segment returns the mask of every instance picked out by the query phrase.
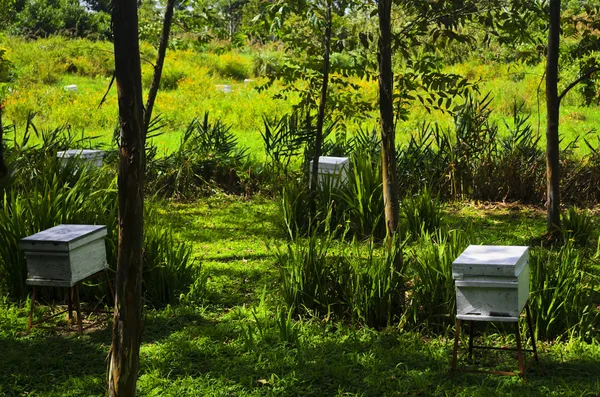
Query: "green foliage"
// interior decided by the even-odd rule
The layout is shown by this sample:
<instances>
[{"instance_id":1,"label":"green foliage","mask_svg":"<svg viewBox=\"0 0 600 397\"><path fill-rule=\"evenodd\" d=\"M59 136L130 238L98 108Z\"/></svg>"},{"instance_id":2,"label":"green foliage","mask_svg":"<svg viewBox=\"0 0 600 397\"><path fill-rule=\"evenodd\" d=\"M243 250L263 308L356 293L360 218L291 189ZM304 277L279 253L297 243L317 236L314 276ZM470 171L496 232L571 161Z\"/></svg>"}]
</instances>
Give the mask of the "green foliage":
<instances>
[{"instance_id":1,"label":"green foliage","mask_svg":"<svg viewBox=\"0 0 600 397\"><path fill-rule=\"evenodd\" d=\"M562 247L550 251L538 250L533 251L529 261L530 269L530 300L535 321L536 334L540 337L553 338L564 336L592 339L597 338L597 326L600 316L597 306L599 296L598 289L598 277L588 272L585 253L568 243Z\"/></svg>"},{"instance_id":2,"label":"green foliage","mask_svg":"<svg viewBox=\"0 0 600 397\"><path fill-rule=\"evenodd\" d=\"M143 274L145 297L147 301L158 306L177 303L181 298L188 301L196 301L204 296L206 278L199 263L193 259L191 245L179 243L173 239L173 228L163 225L150 225L145 228L144 240ZM146 212L145 217L152 219L153 215L152 210ZM190 291L192 285L194 291Z\"/></svg>"},{"instance_id":3,"label":"green foliage","mask_svg":"<svg viewBox=\"0 0 600 397\"><path fill-rule=\"evenodd\" d=\"M563 234L564 239L568 240L579 246L586 246L590 241L594 232L595 227L590 216L585 210L581 210L576 207L570 207L564 214L563 212L562 221Z\"/></svg>"},{"instance_id":4,"label":"green foliage","mask_svg":"<svg viewBox=\"0 0 600 397\"><path fill-rule=\"evenodd\" d=\"M156 149L150 150L147 160L148 190L152 192L157 192L163 196L184 199L189 199L213 187L220 187L231 192L240 192L246 189L240 176L248 167L248 159L245 149L238 148L237 139L230 131L230 127L217 120L214 124L210 122L208 111L201 120L194 119L188 126L181 138L179 148L175 152L163 157L156 157Z\"/></svg>"},{"instance_id":5,"label":"green foliage","mask_svg":"<svg viewBox=\"0 0 600 397\"><path fill-rule=\"evenodd\" d=\"M442 219L442 211L439 196L434 196L428 187L416 194L408 197L403 200L401 204L401 210L402 218L405 222L404 227L401 229L408 234L409 238L416 239L426 233L432 233L441 227Z\"/></svg>"},{"instance_id":6,"label":"green foliage","mask_svg":"<svg viewBox=\"0 0 600 397\"><path fill-rule=\"evenodd\" d=\"M65 150L90 145L90 139L79 140L65 127L38 130L30 119L30 123L25 131L21 141L16 140L7 149L7 164L11 172L11 177L4 180L0 186L0 232L3 242L0 246L0 274L2 278L1 289L14 299L21 299L27 296L29 290L25 283L26 278L26 263L24 254L19 245L20 239L59 224L90 224L105 225L108 233L106 239L107 261L111 270L115 270L118 238L116 170L107 165L100 168L87 167L77 158L72 158L64 165L56 156L57 150ZM192 261L190 244L174 241L171 226L153 223L154 216L149 216L146 225L146 237L144 245L144 287L149 303L159 306L174 302L183 294L187 294L191 284L201 278L200 267ZM28 146L30 131L36 134L41 142L40 146ZM201 296L202 285L195 282L196 295ZM84 289L83 294L98 294L98 290ZM102 295L108 293L105 285Z\"/></svg>"},{"instance_id":7,"label":"green foliage","mask_svg":"<svg viewBox=\"0 0 600 397\"><path fill-rule=\"evenodd\" d=\"M341 216L349 222L349 226L353 234L358 237L373 236L380 238L385 237L385 227L383 215L384 211L381 168L379 157L373 157L369 150L359 149L351 157L352 162L348 176L348 183L343 186L337 199L339 211L344 215Z\"/></svg>"},{"instance_id":8,"label":"green foliage","mask_svg":"<svg viewBox=\"0 0 600 397\"><path fill-rule=\"evenodd\" d=\"M412 287L410 291L410 309L412 313L412 320L417 324L424 324L428 329L442 331L452 322L453 315L456 311L455 302L455 292L454 281L452 277L452 263L468 245L470 238L467 233L459 230L452 230L448 231L441 229L431 232L424 231L415 244L409 248L406 257L408 274L412 279Z\"/></svg>"},{"instance_id":9,"label":"green foliage","mask_svg":"<svg viewBox=\"0 0 600 397\"><path fill-rule=\"evenodd\" d=\"M351 247L335 244L334 239L338 232L327 228L330 212L321 225L316 224L309 225L308 238L295 238L283 248L276 248L275 255L279 266L282 295L289 308L299 315L313 315L329 319L332 315L339 319L350 319L355 323L378 327L388 326L397 321L403 299L403 276L396 270L396 259L403 249L398 239L392 240L392 249L379 250L372 239L367 247L363 248L356 244ZM319 231L324 227L325 231L323 237Z\"/></svg>"},{"instance_id":10,"label":"green foliage","mask_svg":"<svg viewBox=\"0 0 600 397\"><path fill-rule=\"evenodd\" d=\"M110 15L103 12L88 12L85 7L76 0L26 0L22 9L17 14L12 29L19 34L30 37L47 37L56 34L62 34L74 37L91 37L105 39L110 37Z\"/></svg>"}]
</instances>

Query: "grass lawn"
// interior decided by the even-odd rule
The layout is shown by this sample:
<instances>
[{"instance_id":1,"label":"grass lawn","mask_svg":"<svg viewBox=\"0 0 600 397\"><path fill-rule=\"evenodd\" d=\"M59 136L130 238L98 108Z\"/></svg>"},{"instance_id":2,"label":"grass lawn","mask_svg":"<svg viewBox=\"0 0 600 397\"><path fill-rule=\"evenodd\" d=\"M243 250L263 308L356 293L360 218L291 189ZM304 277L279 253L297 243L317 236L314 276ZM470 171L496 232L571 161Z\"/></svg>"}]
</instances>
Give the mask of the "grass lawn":
<instances>
[{"instance_id":1,"label":"grass lawn","mask_svg":"<svg viewBox=\"0 0 600 397\"><path fill-rule=\"evenodd\" d=\"M275 225L277 206L273 200L257 197L249 201L225 196L216 196L194 204L166 204L158 214L178 230L177 238L193 241L195 253L208 276L206 296L202 302L191 302L159 309L147 309L141 357L138 396L390 396L394 395L535 396L597 396L600 392L600 346L576 340L540 343L542 375L533 365L524 384L516 377L504 377L476 374L454 374L449 373L452 344L452 328L441 335L426 334L418 330L396 329L375 330L311 318L290 320L278 294L278 271L268 246L285 241L283 235ZM110 326L92 328L80 337L72 333L36 328L29 337L25 335L27 304L5 301L0 301L0 350L3 356L0 374L0 396L102 396L105 392L106 359L111 340ZM472 229L481 243L528 244L542 234L545 223L544 212L537 208L501 204L483 205L461 203L446 207L446 219L450 227ZM480 363L515 370L517 362L512 355L485 352L475 357ZM492 327L486 327L483 342L499 345L514 344L514 338Z\"/></svg>"}]
</instances>

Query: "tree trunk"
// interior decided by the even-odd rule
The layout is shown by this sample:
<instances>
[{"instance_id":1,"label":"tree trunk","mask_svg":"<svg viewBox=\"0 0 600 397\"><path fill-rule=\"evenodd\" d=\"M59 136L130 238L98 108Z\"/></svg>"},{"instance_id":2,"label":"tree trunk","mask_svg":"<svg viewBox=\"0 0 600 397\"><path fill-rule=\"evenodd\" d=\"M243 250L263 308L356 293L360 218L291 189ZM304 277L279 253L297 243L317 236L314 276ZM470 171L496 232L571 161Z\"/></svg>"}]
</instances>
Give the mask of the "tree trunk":
<instances>
[{"instance_id":1,"label":"tree trunk","mask_svg":"<svg viewBox=\"0 0 600 397\"><path fill-rule=\"evenodd\" d=\"M559 118L560 102L557 85L558 79L558 67L560 32L560 10L561 4L560 0L551 0L549 4L550 20L548 35L548 44L546 74L546 97L547 107L546 154L547 188L547 231L550 237L555 239L560 237L560 194L559 189L560 185L559 164Z\"/></svg>"},{"instance_id":2,"label":"tree trunk","mask_svg":"<svg viewBox=\"0 0 600 397\"><path fill-rule=\"evenodd\" d=\"M311 192L314 193L318 186L318 165L321 154L323 142L323 129L325 113L329 76L331 37L332 22L331 3L330 1L327 2L325 40L323 72L323 76L317 121L315 140L315 148L313 157L313 161L311 173ZM314 214L314 207L312 213Z\"/></svg>"},{"instance_id":3,"label":"tree trunk","mask_svg":"<svg viewBox=\"0 0 600 397\"><path fill-rule=\"evenodd\" d=\"M378 7L380 34L378 43L379 51L378 57L379 69L380 118L382 141L382 174L386 229L388 236L392 236L398 231L399 221L399 205L397 188L394 115L393 110L393 78L392 61L391 0L378 0Z\"/></svg>"},{"instance_id":4,"label":"tree trunk","mask_svg":"<svg viewBox=\"0 0 600 397\"><path fill-rule=\"evenodd\" d=\"M153 108L160 84L163 66L170 33L170 29L172 24L173 12L175 0L168 0L163 21L163 28L160 40L156 63L152 83L149 92L146 104L144 118L144 140L150 124Z\"/></svg>"},{"instance_id":5,"label":"tree trunk","mask_svg":"<svg viewBox=\"0 0 600 397\"><path fill-rule=\"evenodd\" d=\"M108 366L108 390L110 396L135 396L139 359L139 351L143 326L141 297L142 283L143 209L143 168L145 152L144 143L144 121L138 34L137 0L113 0L112 20L114 37L115 73L118 90L118 97L120 132L120 157L118 181L119 221L119 229L114 318L112 342Z\"/></svg>"},{"instance_id":6,"label":"tree trunk","mask_svg":"<svg viewBox=\"0 0 600 397\"><path fill-rule=\"evenodd\" d=\"M5 162L4 153L4 133L2 119L2 114L3 108L0 104L0 179L1 179L8 175L8 169Z\"/></svg>"}]
</instances>

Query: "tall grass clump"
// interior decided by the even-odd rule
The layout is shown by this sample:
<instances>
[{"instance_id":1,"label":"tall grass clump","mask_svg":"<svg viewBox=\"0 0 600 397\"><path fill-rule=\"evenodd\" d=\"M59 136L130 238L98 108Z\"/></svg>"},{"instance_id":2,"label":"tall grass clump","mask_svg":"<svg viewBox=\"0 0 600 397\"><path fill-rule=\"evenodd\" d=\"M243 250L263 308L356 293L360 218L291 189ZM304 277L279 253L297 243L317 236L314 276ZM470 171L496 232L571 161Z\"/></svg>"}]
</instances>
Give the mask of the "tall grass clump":
<instances>
[{"instance_id":1,"label":"tall grass clump","mask_svg":"<svg viewBox=\"0 0 600 397\"><path fill-rule=\"evenodd\" d=\"M598 340L598 321L600 321L600 310L598 306L600 295L598 276L590 273L587 268L586 254L568 241L564 246L548 251L540 249L532 250L530 258L530 300L535 321L536 334L541 338L546 338L550 339L564 336Z\"/></svg>"},{"instance_id":2,"label":"tall grass clump","mask_svg":"<svg viewBox=\"0 0 600 397\"><path fill-rule=\"evenodd\" d=\"M175 152L163 157L156 157L156 151L150 152L147 161L148 190L153 193L158 193L162 196L180 199L190 199L216 187L221 188L229 192L239 193L245 191L242 176L249 167L249 160L245 149L238 147L237 139L228 126L224 125L220 120L211 121L207 111L201 119L196 118L192 120L183 134L178 148Z\"/></svg>"},{"instance_id":3,"label":"tall grass clump","mask_svg":"<svg viewBox=\"0 0 600 397\"><path fill-rule=\"evenodd\" d=\"M384 210L381 167L381 163L374 158L372 153L366 150L360 150L352 153L347 183L340 190L338 200L340 204L340 211L349 224L352 234L358 237L374 236L378 238L385 238L385 223L383 218Z\"/></svg>"},{"instance_id":4,"label":"tall grass clump","mask_svg":"<svg viewBox=\"0 0 600 397\"><path fill-rule=\"evenodd\" d=\"M180 298L188 293L197 280L206 280L199 263L192 256L192 244L177 242L173 236L173 228L162 225L150 225L145 228L143 259L143 275L145 299L150 303L160 306L178 302ZM195 284L196 293L202 293ZM205 289L205 284L200 287Z\"/></svg>"},{"instance_id":5,"label":"tall grass clump","mask_svg":"<svg viewBox=\"0 0 600 397\"><path fill-rule=\"evenodd\" d=\"M442 207L438 196L434 196L429 188L426 187L415 195L409 196L404 199L401 204L401 212L404 223L403 232L406 232L409 238L416 239L423 233L432 233L441 227L442 219Z\"/></svg>"},{"instance_id":6,"label":"tall grass clump","mask_svg":"<svg viewBox=\"0 0 600 397\"><path fill-rule=\"evenodd\" d=\"M366 247L358 247L355 242L354 253L348 260L351 266L348 280L342 284L345 288L344 295L353 322L359 324L365 324L372 327L382 328L399 322L405 308L405 282L406 276L403 269L397 269L398 256L402 254L404 246L397 235L390 241L390 248L380 249L371 238Z\"/></svg>"},{"instance_id":7,"label":"tall grass clump","mask_svg":"<svg viewBox=\"0 0 600 397\"><path fill-rule=\"evenodd\" d=\"M333 316L338 319L375 327L384 327L398 321L403 309L404 293L404 277L402 269L396 269L397 257L401 254L403 246L398 238L392 241L391 249L382 249L371 239L367 245L360 244L355 240L349 245L335 240L337 233L325 227L325 232L318 232L322 225L310 229L308 238L296 238L283 247L277 247L275 253L280 272L281 292L288 307L297 315L312 315L329 319ZM326 226L329 220L322 221Z\"/></svg>"},{"instance_id":8,"label":"tall grass clump","mask_svg":"<svg viewBox=\"0 0 600 397\"><path fill-rule=\"evenodd\" d=\"M283 247L275 248L275 255L279 268L282 295L286 303L297 315L308 314L313 314L317 316L324 316L332 313L339 313L344 311L340 307L342 303L340 293L340 287L343 280L347 278L348 267L343 258L333 255L334 235L327 230L324 236L320 237L317 231L320 225L314 225L309 231L308 238L297 238Z\"/></svg>"},{"instance_id":9,"label":"tall grass clump","mask_svg":"<svg viewBox=\"0 0 600 397\"><path fill-rule=\"evenodd\" d=\"M571 241L575 244L581 246L586 246L592 237L594 231L595 225L593 224L591 216L584 210L579 209L576 207L570 207L567 211L562 214L562 219L563 237L566 239Z\"/></svg>"},{"instance_id":10,"label":"tall grass clump","mask_svg":"<svg viewBox=\"0 0 600 397\"><path fill-rule=\"evenodd\" d=\"M455 292L454 281L452 277L452 263L468 245L469 239L467 234L459 230L446 231L439 229L434 232L426 232L422 234L416 244L408 249L406 259L408 276L412 278L412 286L409 292L410 309L413 321L417 324L425 324L429 329L441 330L450 323L455 311Z\"/></svg>"}]
</instances>

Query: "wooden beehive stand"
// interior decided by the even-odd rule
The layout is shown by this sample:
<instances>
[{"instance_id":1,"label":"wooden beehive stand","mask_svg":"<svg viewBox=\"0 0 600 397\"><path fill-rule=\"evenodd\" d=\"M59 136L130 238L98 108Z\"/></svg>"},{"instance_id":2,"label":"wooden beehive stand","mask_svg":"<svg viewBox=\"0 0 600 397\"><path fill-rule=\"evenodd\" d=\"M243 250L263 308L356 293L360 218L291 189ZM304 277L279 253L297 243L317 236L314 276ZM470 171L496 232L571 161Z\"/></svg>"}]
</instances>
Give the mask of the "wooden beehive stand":
<instances>
[{"instance_id":1,"label":"wooden beehive stand","mask_svg":"<svg viewBox=\"0 0 600 397\"><path fill-rule=\"evenodd\" d=\"M452 359L452 371L489 373L500 375L520 375L524 381L527 369L523 352L532 352L535 360L539 362L530 310L528 303L529 287L528 247L508 246L477 246L471 245L453 262L452 271L456 287L457 312L456 317L456 328ZM472 359L473 349L487 349L516 351L519 368L519 372L486 370L457 369L459 344L462 321L470 321L468 354ZM474 330L476 321L495 322L510 322L515 324L516 348L481 346L473 345ZM525 309L527 325L530 334L532 349L523 349L519 322L519 318Z\"/></svg>"},{"instance_id":2,"label":"wooden beehive stand","mask_svg":"<svg viewBox=\"0 0 600 397\"><path fill-rule=\"evenodd\" d=\"M26 253L28 276L26 283L32 286L32 293L27 330L28 335L33 326L47 321L61 314L66 313L68 322L72 321L74 303L77 316L78 328L78 333L82 334L83 328L79 295L79 284L87 279L103 273L106 274L111 294L115 296L108 275L108 268L104 238L107 234L106 227L101 225L59 225L25 238L21 240L21 246ZM33 316L37 286L67 288L67 309L33 323Z\"/></svg>"},{"instance_id":3,"label":"wooden beehive stand","mask_svg":"<svg viewBox=\"0 0 600 397\"><path fill-rule=\"evenodd\" d=\"M519 375L524 380L528 368L533 361L530 359L526 366L524 352L532 352L535 361L539 361L529 305L527 303L525 307L527 325L531 340L532 349L523 349L519 321L519 317L488 317L475 320L457 316L456 323L456 327L452 359L452 371L483 373L499 375L509 375L507 376ZM509 371L485 370L479 370L466 368L458 369L457 365L460 360L458 357L459 343L463 321L470 321L469 334L468 357L472 359L474 349L502 350L509 351L516 351L519 368L519 372ZM514 322L515 326L515 330L516 348L487 346L481 346L473 344L475 326L475 321L482 321L491 322L495 321L502 322Z\"/></svg>"}]
</instances>

